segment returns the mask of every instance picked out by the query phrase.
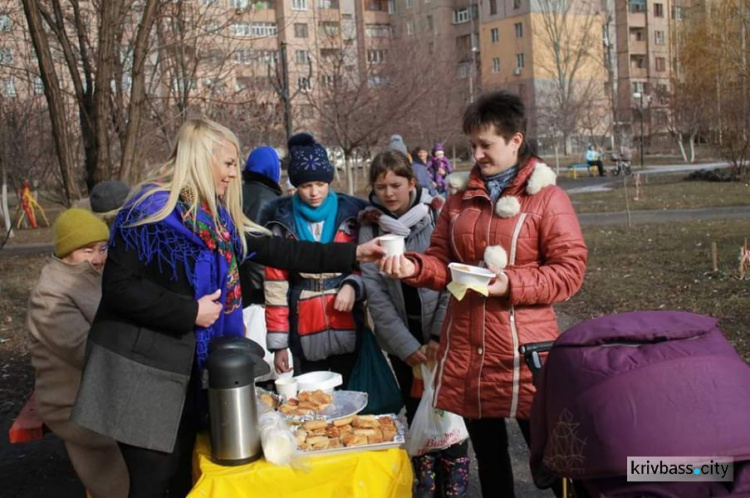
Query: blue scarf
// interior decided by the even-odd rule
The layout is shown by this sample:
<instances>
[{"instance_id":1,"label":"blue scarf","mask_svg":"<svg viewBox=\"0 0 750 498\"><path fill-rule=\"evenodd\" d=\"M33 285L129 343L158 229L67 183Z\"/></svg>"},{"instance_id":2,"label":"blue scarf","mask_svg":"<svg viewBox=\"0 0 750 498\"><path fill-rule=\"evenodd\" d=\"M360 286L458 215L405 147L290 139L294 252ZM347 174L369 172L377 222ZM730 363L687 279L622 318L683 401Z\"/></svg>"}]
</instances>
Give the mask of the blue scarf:
<instances>
[{"instance_id":1,"label":"blue scarf","mask_svg":"<svg viewBox=\"0 0 750 498\"><path fill-rule=\"evenodd\" d=\"M140 262L145 265L156 265L160 273L167 273L171 280L178 280L178 267L183 268L196 300L221 288L220 302L224 303L224 311L210 328L195 326L196 350L196 361L199 368L203 368L208 355L208 344L215 337L244 335L244 326L236 265L238 256L241 252L241 240L225 207L219 206L219 222L225 229L229 240L224 243L234 248L233 252L220 250L215 243L206 244L207 237L201 237L200 231L217 233L212 216L200 206L196 214L197 227L194 231L191 215L187 211L188 205L180 200L171 214L159 222L136 226L132 224L156 212L164 206L169 196L169 192L157 192L133 208L134 202L151 187L147 187L119 212L112 229L111 244L117 240L116 233L121 236L127 250L136 250Z\"/></svg>"},{"instance_id":2,"label":"blue scarf","mask_svg":"<svg viewBox=\"0 0 750 498\"><path fill-rule=\"evenodd\" d=\"M329 243L333 241L337 228L335 223L338 209L338 199L336 194L333 190L329 190L329 195L319 207L312 207L303 202L297 192L292 198L292 205L295 224L296 229L299 239L305 241L316 241L309 228L309 223L316 223L323 222L323 231L319 242L324 243Z\"/></svg>"},{"instance_id":3,"label":"blue scarf","mask_svg":"<svg viewBox=\"0 0 750 498\"><path fill-rule=\"evenodd\" d=\"M486 188L493 202L499 198L505 188L507 188L516 176L519 170L518 164L496 175L486 178L485 179Z\"/></svg>"}]
</instances>

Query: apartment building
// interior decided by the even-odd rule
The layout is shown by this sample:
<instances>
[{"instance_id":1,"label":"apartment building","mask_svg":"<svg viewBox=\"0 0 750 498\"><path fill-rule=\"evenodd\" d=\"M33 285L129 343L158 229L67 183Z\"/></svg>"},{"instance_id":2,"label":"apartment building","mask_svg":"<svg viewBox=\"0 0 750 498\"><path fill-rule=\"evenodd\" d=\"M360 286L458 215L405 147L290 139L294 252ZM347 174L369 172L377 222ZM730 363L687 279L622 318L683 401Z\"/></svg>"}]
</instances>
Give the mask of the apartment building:
<instances>
[{"instance_id":1,"label":"apartment building","mask_svg":"<svg viewBox=\"0 0 750 498\"><path fill-rule=\"evenodd\" d=\"M529 117L529 135L540 139L544 146L551 143L550 136L554 135L556 140L570 139L572 135L584 133L582 127L590 128L585 133L596 135L604 134L607 108L605 91L606 71L603 64L602 31L602 14L600 4L587 0L490 0L482 6L480 34L482 87L486 89L504 88L517 93L526 104ZM566 122L568 117L573 115L578 116L576 124Z\"/></svg>"},{"instance_id":2,"label":"apartment building","mask_svg":"<svg viewBox=\"0 0 750 498\"><path fill-rule=\"evenodd\" d=\"M609 28L615 35L612 45L615 64L615 88L618 122L624 135L630 136L636 145L642 140L647 143L654 137L667 134L668 119L667 98L674 73L676 54L674 48L674 34L690 3L685 0L616 0L613 6L614 11Z\"/></svg>"}]
</instances>

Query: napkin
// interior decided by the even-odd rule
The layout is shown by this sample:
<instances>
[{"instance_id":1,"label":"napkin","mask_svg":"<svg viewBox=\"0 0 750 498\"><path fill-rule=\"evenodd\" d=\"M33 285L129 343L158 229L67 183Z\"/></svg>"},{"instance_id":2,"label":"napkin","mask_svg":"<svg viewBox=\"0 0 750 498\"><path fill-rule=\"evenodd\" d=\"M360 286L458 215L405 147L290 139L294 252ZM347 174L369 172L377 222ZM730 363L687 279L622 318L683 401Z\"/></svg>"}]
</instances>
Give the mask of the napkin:
<instances>
[{"instance_id":1,"label":"napkin","mask_svg":"<svg viewBox=\"0 0 750 498\"><path fill-rule=\"evenodd\" d=\"M451 282L447 285L447 289L459 302L463 299L467 291L470 289L486 297L490 294L489 293L487 285L469 284L463 284L455 282Z\"/></svg>"}]
</instances>

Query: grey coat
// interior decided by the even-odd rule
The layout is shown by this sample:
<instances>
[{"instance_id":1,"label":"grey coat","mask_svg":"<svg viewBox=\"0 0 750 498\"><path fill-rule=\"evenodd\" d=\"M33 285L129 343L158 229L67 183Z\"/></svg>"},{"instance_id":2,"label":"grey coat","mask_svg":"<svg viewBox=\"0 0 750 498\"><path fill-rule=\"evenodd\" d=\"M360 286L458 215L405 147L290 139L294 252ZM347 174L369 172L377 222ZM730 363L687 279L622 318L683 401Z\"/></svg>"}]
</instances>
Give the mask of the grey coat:
<instances>
[{"instance_id":1,"label":"grey coat","mask_svg":"<svg viewBox=\"0 0 750 498\"><path fill-rule=\"evenodd\" d=\"M407 316L401 282L381 274L375 263L361 264L362 274L367 294L368 307L374 323L374 332L382 348L387 352L404 360L416 351L422 344L426 344L432 337L439 337L448 301L447 291L438 292L423 287L418 289L421 302L422 330L423 340L421 345L407 328ZM412 227L410 235L405 240L406 251L423 252L429 245L431 235L434 229L432 218L429 214ZM363 243L374 238L373 226L362 224L359 234L359 242ZM377 236L385 234L381 230Z\"/></svg>"}]
</instances>

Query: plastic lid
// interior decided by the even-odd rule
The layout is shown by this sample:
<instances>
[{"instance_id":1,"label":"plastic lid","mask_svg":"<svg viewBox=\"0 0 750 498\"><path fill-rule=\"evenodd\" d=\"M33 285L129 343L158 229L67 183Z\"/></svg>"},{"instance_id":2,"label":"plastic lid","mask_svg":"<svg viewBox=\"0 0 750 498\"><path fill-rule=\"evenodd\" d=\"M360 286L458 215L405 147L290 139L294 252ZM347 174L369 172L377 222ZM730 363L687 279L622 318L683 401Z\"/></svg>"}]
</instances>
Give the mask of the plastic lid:
<instances>
[{"instance_id":1,"label":"plastic lid","mask_svg":"<svg viewBox=\"0 0 750 498\"><path fill-rule=\"evenodd\" d=\"M260 358L265 357L265 351L261 345L245 337L219 337L212 340L209 344L209 353L222 349L241 349L247 351L251 354Z\"/></svg>"},{"instance_id":2,"label":"plastic lid","mask_svg":"<svg viewBox=\"0 0 750 498\"><path fill-rule=\"evenodd\" d=\"M233 349L221 349L210 353L207 361L207 365L209 384L209 388L226 389L242 387L253 384L255 377L255 362L252 356L239 349Z\"/></svg>"}]
</instances>

